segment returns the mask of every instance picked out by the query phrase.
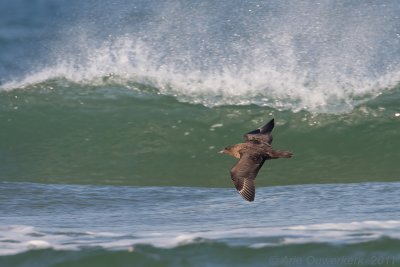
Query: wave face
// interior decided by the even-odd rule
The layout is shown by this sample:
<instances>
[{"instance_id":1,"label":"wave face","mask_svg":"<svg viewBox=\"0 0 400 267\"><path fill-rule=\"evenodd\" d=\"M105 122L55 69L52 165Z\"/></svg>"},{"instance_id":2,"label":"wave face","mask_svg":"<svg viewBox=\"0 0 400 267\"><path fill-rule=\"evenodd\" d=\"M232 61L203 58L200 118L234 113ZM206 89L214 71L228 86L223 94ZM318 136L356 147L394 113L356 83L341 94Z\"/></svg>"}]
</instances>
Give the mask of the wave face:
<instances>
[{"instance_id":1,"label":"wave face","mask_svg":"<svg viewBox=\"0 0 400 267\"><path fill-rule=\"evenodd\" d=\"M85 3L60 1L55 4L45 1L34 1L32 5L37 7L29 17L33 22L21 29L7 20L10 14L5 14L4 22L14 30L3 32L4 55L12 53L11 58L4 57L11 70L4 70L2 90L18 89L60 78L76 83L90 86L104 84L104 80L114 82L122 86L136 82L154 87L159 93L172 96L180 101L211 107L225 105L243 105L254 104L282 110L337 113L350 111L360 103L391 90L400 79L399 23L398 16L400 8L396 0L375 4L363 1L325 1L321 3L306 1L296 3L269 1L201 1L127 1L121 0L108 5L108 1L85 1ZM22 54L12 50L20 48L35 52ZM21 3L6 4L18 9ZM48 22L41 16L43 12L49 15ZM24 37L29 44L23 44ZM15 32L22 36L15 37Z\"/></svg>"},{"instance_id":2,"label":"wave face","mask_svg":"<svg viewBox=\"0 0 400 267\"><path fill-rule=\"evenodd\" d=\"M7 181L27 181L34 182L139 185L214 186L230 187L229 170L236 160L216 152L228 145L240 142L244 133L257 128L270 118L275 117L274 148L292 150L296 156L289 160L268 161L259 174L258 185L271 185L373 181L396 181L400 172L398 163L400 143L398 136L400 113L399 107L400 91L396 90L354 108L350 113L334 114L282 111L267 107L251 106L224 106L211 108L179 102L173 97L160 95L151 88L140 84L133 84L128 88L117 85L90 86L72 83L64 80L56 80L29 86L24 89L0 93L0 158L3 163L0 167L0 179Z\"/></svg>"}]
</instances>

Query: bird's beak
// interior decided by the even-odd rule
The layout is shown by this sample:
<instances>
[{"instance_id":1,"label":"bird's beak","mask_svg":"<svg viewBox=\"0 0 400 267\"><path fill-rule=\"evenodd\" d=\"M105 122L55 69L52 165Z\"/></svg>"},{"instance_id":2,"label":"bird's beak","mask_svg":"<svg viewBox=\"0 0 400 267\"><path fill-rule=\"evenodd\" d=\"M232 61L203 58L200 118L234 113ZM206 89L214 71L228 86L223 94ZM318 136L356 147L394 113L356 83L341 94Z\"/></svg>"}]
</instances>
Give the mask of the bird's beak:
<instances>
[{"instance_id":1,"label":"bird's beak","mask_svg":"<svg viewBox=\"0 0 400 267\"><path fill-rule=\"evenodd\" d=\"M217 153L222 154L224 153L224 150L222 150Z\"/></svg>"}]
</instances>

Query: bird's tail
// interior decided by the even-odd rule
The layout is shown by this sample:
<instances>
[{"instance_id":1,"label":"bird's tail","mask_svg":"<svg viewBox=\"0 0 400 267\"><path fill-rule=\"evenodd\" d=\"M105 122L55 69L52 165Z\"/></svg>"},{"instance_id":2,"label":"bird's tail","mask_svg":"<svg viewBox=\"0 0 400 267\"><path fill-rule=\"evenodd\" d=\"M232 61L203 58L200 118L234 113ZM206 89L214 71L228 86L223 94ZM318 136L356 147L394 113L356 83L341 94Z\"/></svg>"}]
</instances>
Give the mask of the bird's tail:
<instances>
[{"instance_id":1,"label":"bird's tail","mask_svg":"<svg viewBox=\"0 0 400 267\"><path fill-rule=\"evenodd\" d=\"M271 159L286 158L291 158L293 155L293 153L289 151L273 150L269 152L269 157L270 155Z\"/></svg>"}]
</instances>

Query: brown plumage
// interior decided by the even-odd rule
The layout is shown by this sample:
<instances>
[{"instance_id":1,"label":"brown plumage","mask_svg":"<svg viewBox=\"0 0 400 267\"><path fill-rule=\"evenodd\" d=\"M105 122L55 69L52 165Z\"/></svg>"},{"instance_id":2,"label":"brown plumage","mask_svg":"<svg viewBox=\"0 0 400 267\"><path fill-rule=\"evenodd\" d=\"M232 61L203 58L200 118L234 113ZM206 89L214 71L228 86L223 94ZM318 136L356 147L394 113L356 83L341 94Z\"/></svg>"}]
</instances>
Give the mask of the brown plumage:
<instances>
[{"instance_id":1,"label":"brown plumage","mask_svg":"<svg viewBox=\"0 0 400 267\"><path fill-rule=\"evenodd\" d=\"M293 154L288 151L273 150L271 144L273 139L271 133L274 127L274 118L262 127L248 133L244 137L246 142L226 147L224 150L220 151L220 153L226 153L240 160L230 169L231 178L240 195L247 201L254 201L255 193L255 179L260 169L266 160L281 158L290 158Z\"/></svg>"}]
</instances>

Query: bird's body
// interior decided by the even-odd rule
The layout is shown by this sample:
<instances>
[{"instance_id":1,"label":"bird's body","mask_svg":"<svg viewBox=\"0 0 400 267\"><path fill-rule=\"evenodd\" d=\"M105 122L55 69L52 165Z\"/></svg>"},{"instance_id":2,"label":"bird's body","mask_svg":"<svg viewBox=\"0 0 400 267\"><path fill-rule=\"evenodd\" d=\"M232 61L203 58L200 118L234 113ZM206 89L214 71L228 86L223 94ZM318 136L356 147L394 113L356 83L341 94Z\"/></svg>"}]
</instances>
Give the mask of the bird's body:
<instances>
[{"instance_id":1,"label":"bird's body","mask_svg":"<svg viewBox=\"0 0 400 267\"><path fill-rule=\"evenodd\" d=\"M222 152L239 159L239 161L230 169L231 178L237 190L244 199L248 201L254 201L255 193L255 179L260 169L266 160L281 158L290 158L293 154L288 151L273 150L271 145L272 141L272 137L271 133L274 127L274 119L273 119L262 127L246 134L245 137L246 142L226 147Z\"/></svg>"}]
</instances>

